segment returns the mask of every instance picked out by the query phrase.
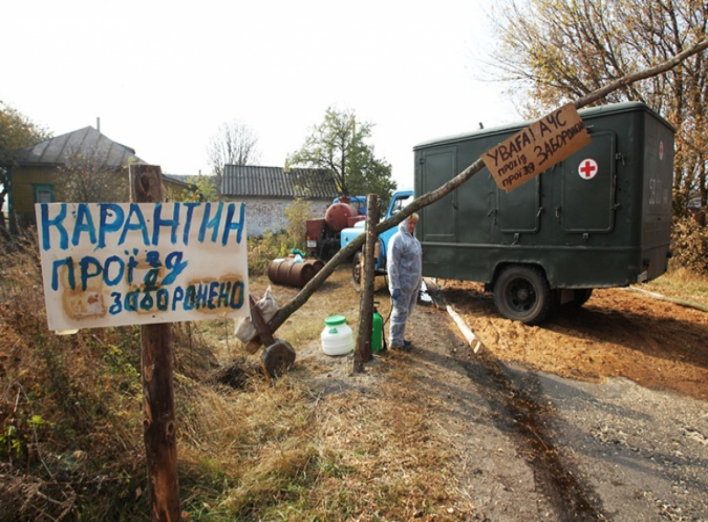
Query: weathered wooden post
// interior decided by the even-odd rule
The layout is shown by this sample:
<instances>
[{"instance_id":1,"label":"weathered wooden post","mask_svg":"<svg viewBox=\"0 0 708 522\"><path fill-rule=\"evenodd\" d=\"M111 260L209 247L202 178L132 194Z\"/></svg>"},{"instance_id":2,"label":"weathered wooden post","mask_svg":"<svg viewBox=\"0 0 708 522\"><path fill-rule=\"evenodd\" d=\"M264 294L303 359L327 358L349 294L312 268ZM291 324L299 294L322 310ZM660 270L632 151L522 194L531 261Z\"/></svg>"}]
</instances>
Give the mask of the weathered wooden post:
<instances>
[{"instance_id":1,"label":"weathered wooden post","mask_svg":"<svg viewBox=\"0 0 708 522\"><path fill-rule=\"evenodd\" d=\"M374 253L377 239L376 226L378 222L378 198L376 194L369 194L367 198L366 241L364 252L364 267L361 284L359 325L358 334L358 342L354 360L354 372L364 372L364 363L369 361L372 357L371 352L371 347L373 312L374 274L375 257Z\"/></svg>"},{"instance_id":2,"label":"weathered wooden post","mask_svg":"<svg viewBox=\"0 0 708 522\"><path fill-rule=\"evenodd\" d=\"M148 475L148 488L152 521L176 522L180 520L181 514L177 469L176 426L174 409L173 360L171 340L171 325L167 323L141 325L141 369L144 399L144 437ZM161 170L159 166L134 164L129 166L131 201L138 203L157 203L163 200Z\"/></svg>"}]
</instances>

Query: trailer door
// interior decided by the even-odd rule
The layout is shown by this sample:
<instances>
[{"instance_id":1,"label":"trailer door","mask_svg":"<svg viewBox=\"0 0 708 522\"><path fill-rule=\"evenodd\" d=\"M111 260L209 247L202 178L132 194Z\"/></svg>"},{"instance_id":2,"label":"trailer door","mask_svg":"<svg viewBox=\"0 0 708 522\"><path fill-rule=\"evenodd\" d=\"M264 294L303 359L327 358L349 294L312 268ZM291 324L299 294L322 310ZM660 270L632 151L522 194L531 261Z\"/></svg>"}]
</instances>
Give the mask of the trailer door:
<instances>
[{"instance_id":1,"label":"trailer door","mask_svg":"<svg viewBox=\"0 0 708 522\"><path fill-rule=\"evenodd\" d=\"M422 237L424 242L445 243L456 241L457 191L454 191L441 199L423 209L424 214ZM424 173L422 177L422 186L423 194L433 191L456 176L456 147L449 147L423 152L421 167Z\"/></svg>"},{"instance_id":2,"label":"trailer door","mask_svg":"<svg viewBox=\"0 0 708 522\"><path fill-rule=\"evenodd\" d=\"M563 162L561 188L561 205L553 209L563 229L568 232L610 232L614 229L616 206L616 136L614 131L602 131L591 134L592 142Z\"/></svg>"}]
</instances>

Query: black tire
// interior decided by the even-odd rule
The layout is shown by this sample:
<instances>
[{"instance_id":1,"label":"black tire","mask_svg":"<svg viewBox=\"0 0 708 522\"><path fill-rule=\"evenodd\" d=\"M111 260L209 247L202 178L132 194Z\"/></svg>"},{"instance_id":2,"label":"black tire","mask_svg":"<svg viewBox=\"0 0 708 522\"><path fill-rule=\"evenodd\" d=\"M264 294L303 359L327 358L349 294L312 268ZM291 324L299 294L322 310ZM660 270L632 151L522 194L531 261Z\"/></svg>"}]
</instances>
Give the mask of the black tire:
<instances>
[{"instance_id":1,"label":"black tire","mask_svg":"<svg viewBox=\"0 0 708 522\"><path fill-rule=\"evenodd\" d=\"M353 255L352 266L352 277L355 288L357 292L361 292L361 279L362 275L361 270L361 264L362 252L358 251Z\"/></svg>"},{"instance_id":2,"label":"black tire","mask_svg":"<svg viewBox=\"0 0 708 522\"><path fill-rule=\"evenodd\" d=\"M582 307L589 299L591 297L593 290L592 288L585 288L583 289L575 289L573 299L567 304L570 306L576 308Z\"/></svg>"},{"instance_id":3,"label":"black tire","mask_svg":"<svg viewBox=\"0 0 708 522\"><path fill-rule=\"evenodd\" d=\"M539 324L548 318L553 308L553 298L548 281L542 271L536 267L517 265L512 265L503 269L494 284L494 302L501 315L510 319L519 321L529 325Z\"/></svg>"}]
</instances>

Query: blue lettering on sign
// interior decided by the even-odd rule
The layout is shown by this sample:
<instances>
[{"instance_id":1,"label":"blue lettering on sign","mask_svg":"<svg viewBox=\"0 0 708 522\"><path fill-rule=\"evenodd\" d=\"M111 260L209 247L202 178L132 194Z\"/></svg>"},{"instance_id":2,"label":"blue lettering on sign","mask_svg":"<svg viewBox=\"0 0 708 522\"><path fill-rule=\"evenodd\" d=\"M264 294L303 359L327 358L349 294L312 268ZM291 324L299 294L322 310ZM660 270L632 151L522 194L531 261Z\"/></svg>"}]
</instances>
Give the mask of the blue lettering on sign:
<instances>
[{"instance_id":1,"label":"blue lettering on sign","mask_svg":"<svg viewBox=\"0 0 708 522\"><path fill-rule=\"evenodd\" d=\"M125 241L126 236L130 230L141 231L143 239L143 244L148 245L149 243L147 226L144 217L140 208L137 203L131 203L129 213L119 240L117 245L122 245ZM134 216L137 221L135 224L131 222Z\"/></svg>"},{"instance_id":2,"label":"blue lettering on sign","mask_svg":"<svg viewBox=\"0 0 708 522\"><path fill-rule=\"evenodd\" d=\"M75 246L79 244L81 232L87 232L89 235L89 239L92 244L96 244L96 235L95 228L91 214L87 206L85 205L80 205L77 210L76 221L72 238L72 245Z\"/></svg>"},{"instance_id":3,"label":"blue lettering on sign","mask_svg":"<svg viewBox=\"0 0 708 522\"><path fill-rule=\"evenodd\" d=\"M56 227L60 235L60 243L59 247L63 250L68 249L68 234L63 225L67 210L65 203L60 204L60 212L53 219L49 219L48 212L48 204L45 203L41 205L41 223L42 247L45 251L50 249L50 242L49 227L52 226Z\"/></svg>"},{"instance_id":4,"label":"blue lettering on sign","mask_svg":"<svg viewBox=\"0 0 708 522\"><path fill-rule=\"evenodd\" d=\"M228 249L245 241L245 204L232 202L204 203L187 202L182 203L130 204L107 203L77 204L70 203L42 204L38 206L40 246L43 252L50 251L49 259L44 259L48 287L47 291L76 294L96 290L103 292L108 316L131 314L157 314L175 312L198 312L204 314L226 313L240 310L246 302L244 294L247 284L231 270L230 274L208 278L190 274L190 264L203 245L210 254L215 247Z\"/></svg>"},{"instance_id":5,"label":"blue lettering on sign","mask_svg":"<svg viewBox=\"0 0 708 522\"><path fill-rule=\"evenodd\" d=\"M147 251L146 256L146 262L150 268L139 282L134 281L134 269L138 267L139 263L135 256L138 252L134 249L133 254L125 253L128 258L127 264L119 255L110 256L103 263L97 258L93 256L84 256L76 264L70 256L53 261L51 271L51 288L56 291L59 287L60 275L60 269L64 267L66 287L75 291L77 275L80 282L80 287L83 292L87 289L89 280L101 276L101 281L108 286L115 286L125 279L129 287L137 283L148 290L154 290L158 288L174 284L178 277L187 267L189 262L184 259L183 251L172 251L165 258L164 266L160 258L160 251ZM165 270L164 277L160 278L163 265Z\"/></svg>"},{"instance_id":6,"label":"blue lettering on sign","mask_svg":"<svg viewBox=\"0 0 708 522\"><path fill-rule=\"evenodd\" d=\"M202 311L206 313L218 311L238 310L243 307L245 286L242 280L219 280L201 282L194 284L188 285L186 289L181 286L177 286L170 289L162 288L155 290L133 290L124 294L117 291L110 293L111 303L108 309L109 315L116 315L127 312L145 313L163 311Z\"/></svg>"},{"instance_id":7,"label":"blue lettering on sign","mask_svg":"<svg viewBox=\"0 0 708 522\"><path fill-rule=\"evenodd\" d=\"M124 219L124 212L121 206L117 204L109 203L107 204L101 204L99 213L100 217L99 224L99 237L98 248L106 248L106 234L117 232L120 228ZM107 221L110 216L114 218L112 222Z\"/></svg>"},{"instance_id":8,"label":"blue lettering on sign","mask_svg":"<svg viewBox=\"0 0 708 522\"><path fill-rule=\"evenodd\" d=\"M158 245L160 236L160 230L162 226L171 226L170 241L173 246L177 243L177 231L180 222L179 219L180 203L174 203L173 217L170 220L162 219L161 214L163 207L161 203L157 203L154 210L153 229L153 236L152 245Z\"/></svg>"},{"instance_id":9,"label":"blue lettering on sign","mask_svg":"<svg viewBox=\"0 0 708 522\"><path fill-rule=\"evenodd\" d=\"M194 224L197 229L197 240L201 243L209 242L227 246L233 233L236 244L242 244L245 224L245 204L232 202L206 203L187 202L168 204L157 203L152 207L152 214L145 215L147 206L135 203L128 204L106 203L89 204L85 203L74 204L76 209L72 216L68 215L68 203L40 204L40 229L41 248L45 251L53 249L67 250L70 246L77 247L83 242L94 246L96 250L123 245L129 236L137 239L144 247L153 247L166 243L172 246L188 246L196 209L203 208L199 224ZM58 236L58 245L52 245L52 238Z\"/></svg>"}]
</instances>

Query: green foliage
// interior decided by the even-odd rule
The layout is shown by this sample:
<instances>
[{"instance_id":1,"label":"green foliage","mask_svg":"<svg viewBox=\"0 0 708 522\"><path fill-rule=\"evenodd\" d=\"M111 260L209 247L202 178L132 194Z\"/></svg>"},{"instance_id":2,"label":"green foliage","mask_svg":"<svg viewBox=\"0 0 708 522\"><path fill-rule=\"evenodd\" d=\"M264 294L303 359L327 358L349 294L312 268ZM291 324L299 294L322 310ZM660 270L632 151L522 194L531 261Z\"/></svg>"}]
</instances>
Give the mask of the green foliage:
<instances>
[{"instance_id":1,"label":"green foliage","mask_svg":"<svg viewBox=\"0 0 708 522\"><path fill-rule=\"evenodd\" d=\"M373 145L366 144L366 140L371 137L373 124L365 122L357 122L355 113L349 110L339 111L331 107L326 110L324 121L313 129L312 133L306 140L301 149L290 155L286 165L328 169L332 172L339 191L343 194L354 195L375 193L386 201L397 186L391 178L391 166L386 161L375 157Z\"/></svg>"},{"instance_id":2,"label":"green foliage","mask_svg":"<svg viewBox=\"0 0 708 522\"><path fill-rule=\"evenodd\" d=\"M273 233L267 230L261 237L248 237L248 257L249 275L252 276L266 274L269 266L274 259L286 257L297 245L288 232Z\"/></svg>"},{"instance_id":3,"label":"green foliage","mask_svg":"<svg viewBox=\"0 0 708 522\"><path fill-rule=\"evenodd\" d=\"M219 201L220 197L215 176L208 176L200 175L188 178L188 183L189 183L197 187L197 191L190 191L186 197L186 200L195 202L204 201Z\"/></svg>"},{"instance_id":4,"label":"green foliage","mask_svg":"<svg viewBox=\"0 0 708 522\"><path fill-rule=\"evenodd\" d=\"M11 162L13 152L18 149L41 142L51 137L50 132L27 117L12 107L0 101L0 165Z\"/></svg>"},{"instance_id":5,"label":"green foliage","mask_svg":"<svg viewBox=\"0 0 708 522\"><path fill-rule=\"evenodd\" d=\"M306 220L314 218L315 214L311 203L303 198L296 198L293 202L288 205L285 210L285 214L288 221L286 229L288 237L288 243L301 250L305 250Z\"/></svg>"},{"instance_id":6,"label":"green foliage","mask_svg":"<svg viewBox=\"0 0 708 522\"><path fill-rule=\"evenodd\" d=\"M12 107L0 101L0 209L3 205L8 191L6 166L11 166L13 159L13 153L18 149L41 142L51 137L50 132L27 117ZM0 228L5 230L5 218L4 213L0 212Z\"/></svg>"}]
</instances>

